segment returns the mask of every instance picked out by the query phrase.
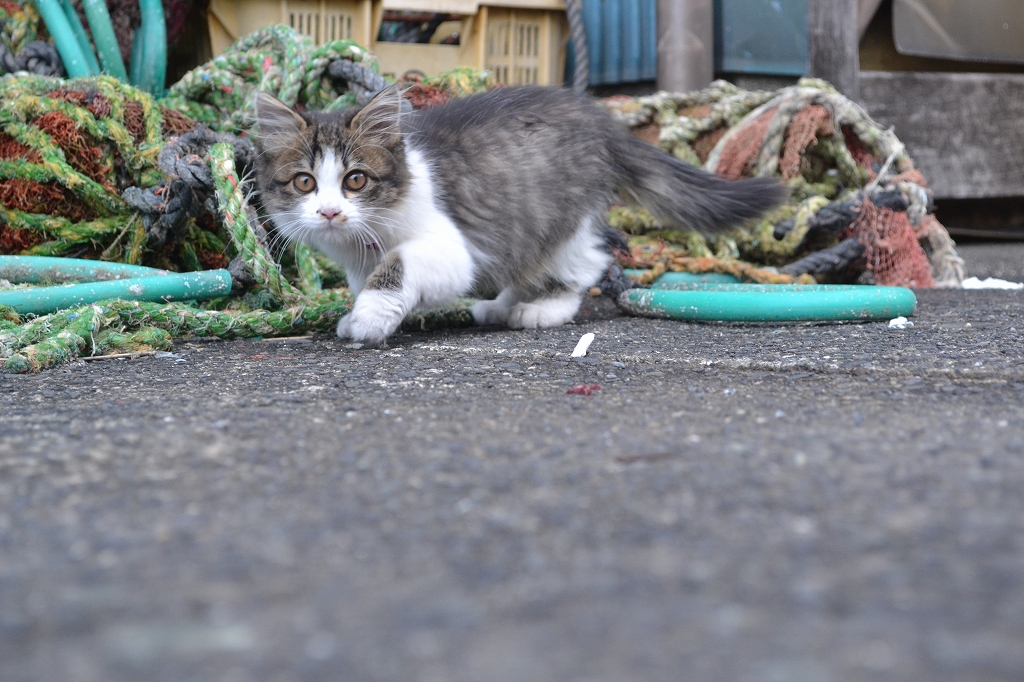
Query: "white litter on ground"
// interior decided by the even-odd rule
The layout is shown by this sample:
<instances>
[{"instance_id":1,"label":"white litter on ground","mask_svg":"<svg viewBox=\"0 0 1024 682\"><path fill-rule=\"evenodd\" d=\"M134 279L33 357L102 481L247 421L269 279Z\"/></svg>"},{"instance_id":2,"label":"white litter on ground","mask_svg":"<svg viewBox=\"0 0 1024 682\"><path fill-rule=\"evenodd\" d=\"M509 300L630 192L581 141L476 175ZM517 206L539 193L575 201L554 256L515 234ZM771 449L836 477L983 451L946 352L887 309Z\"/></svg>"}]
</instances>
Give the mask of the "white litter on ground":
<instances>
[{"instance_id":1,"label":"white litter on ground","mask_svg":"<svg viewBox=\"0 0 1024 682\"><path fill-rule=\"evenodd\" d=\"M905 329L909 327L913 327L915 324L911 321L909 321L906 317L900 316L889 321L888 328L891 329Z\"/></svg>"},{"instance_id":2,"label":"white litter on ground","mask_svg":"<svg viewBox=\"0 0 1024 682\"><path fill-rule=\"evenodd\" d=\"M571 355L571 357L582 357L586 355L591 344L595 338L595 334L591 333L586 333L581 337Z\"/></svg>"},{"instance_id":3,"label":"white litter on ground","mask_svg":"<svg viewBox=\"0 0 1024 682\"><path fill-rule=\"evenodd\" d=\"M1024 289L1024 283L1013 282L990 277L980 281L977 277L970 277L962 281L962 288L967 289L988 289L1017 290Z\"/></svg>"}]
</instances>

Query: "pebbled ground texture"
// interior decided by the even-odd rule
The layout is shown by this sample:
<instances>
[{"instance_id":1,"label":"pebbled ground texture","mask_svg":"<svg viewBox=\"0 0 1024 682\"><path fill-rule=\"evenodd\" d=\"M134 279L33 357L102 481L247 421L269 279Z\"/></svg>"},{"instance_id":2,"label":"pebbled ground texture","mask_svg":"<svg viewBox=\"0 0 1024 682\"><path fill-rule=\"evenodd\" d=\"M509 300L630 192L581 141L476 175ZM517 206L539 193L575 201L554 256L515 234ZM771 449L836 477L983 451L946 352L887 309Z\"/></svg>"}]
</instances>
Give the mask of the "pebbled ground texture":
<instances>
[{"instance_id":1,"label":"pebbled ground texture","mask_svg":"<svg viewBox=\"0 0 1024 682\"><path fill-rule=\"evenodd\" d=\"M574 324L541 332L486 329L398 336L387 350L357 350L327 336L303 341L181 342L172 357L78 364L35 376L0 375L0 681L110 682L119 680L520 682L970 680L1024 680L1024 312L1022 291L921 291L913 329L891 330L884 324L688 324L623 317L604 299L593 299ZM1022 278L1024 247L964 249L972 274ZM597 334L587 358L567 357L584 332ZM592 395L566 393L574 386L595 384Z\"/></svg>"}]
</instances>

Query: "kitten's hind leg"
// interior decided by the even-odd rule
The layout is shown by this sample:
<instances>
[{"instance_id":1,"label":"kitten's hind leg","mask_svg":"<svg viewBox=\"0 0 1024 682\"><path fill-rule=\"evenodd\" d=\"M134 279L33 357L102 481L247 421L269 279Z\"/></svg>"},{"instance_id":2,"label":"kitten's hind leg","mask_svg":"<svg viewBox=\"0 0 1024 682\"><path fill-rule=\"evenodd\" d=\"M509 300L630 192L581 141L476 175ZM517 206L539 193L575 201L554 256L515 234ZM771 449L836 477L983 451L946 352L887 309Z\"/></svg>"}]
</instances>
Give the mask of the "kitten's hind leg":
<instances>
[{"instance_id":1,"label":"kitten's hind leg","mask_svg":"<svg viewBox=\"0 0 1024 682\"><path fill-rule=\"evenodd\" d=\"M574 236L557 248L545 268L549 279L544 292L532 300L517 303L510 309L507 325L512 328L541 328L557 326L572 321L580 306L584 292L599 281L612 261L597 218L591 217L584 220Z\"/></svg>"},{"instance_id":2,"label":"kitten's hind leg","mask_svg":"<svg viewBox=\"0 0 1024 682\"><path fill-rule=\"evenodd\" d=\"M504 289L494 300L480 300L472 306L472 314L476 325L507 325L510 311L519 299L515 294L513 289L511 287Z\"/></svg>"},{"instance_id":3,"label":"kitten's hind leg","mask_svg":"<svg viewBox=\"0 0 1024 682\"><path fill-rule=\"evenodd\" d=\"M508 315L507 326L514 329L531 329L553 327L572 321L580 306L583 292L571 290L563 290L528 302L521 302L513 305Z\"/></svg>"}]
</instances>

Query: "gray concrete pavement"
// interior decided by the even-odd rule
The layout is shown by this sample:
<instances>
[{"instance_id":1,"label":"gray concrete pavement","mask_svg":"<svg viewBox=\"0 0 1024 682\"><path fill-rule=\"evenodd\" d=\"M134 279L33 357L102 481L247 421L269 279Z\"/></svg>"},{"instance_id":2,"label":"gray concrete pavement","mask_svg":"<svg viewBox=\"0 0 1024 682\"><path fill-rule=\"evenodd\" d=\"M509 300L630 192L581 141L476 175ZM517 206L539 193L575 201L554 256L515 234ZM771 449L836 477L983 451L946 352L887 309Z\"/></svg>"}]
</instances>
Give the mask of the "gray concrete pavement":
<instances>
[{"instance_id":1,"label":"gray concrete pavement","mask_svg":"<svg viewBox=\"0 0 1024 682\"><path fill-rule=\"evenodd\" d=\"M695 325L620 317L606 302L594 301L574 325L543 332L476 330L400 336L388 351L353 350L328 337L306 342L180 343L173 358L79 364L37 376L0 376L0 680L162 680L615 681L1024 680L1024 390L1021 292L925 291L912 330L888 330L884 324ZM579 335L596 333L591 355L579 362L567 358ZM992 258L965 250L973 274L984 276ZM590 397L565 393L580 383L601 385Z\"/></svg>"}]
</instances>

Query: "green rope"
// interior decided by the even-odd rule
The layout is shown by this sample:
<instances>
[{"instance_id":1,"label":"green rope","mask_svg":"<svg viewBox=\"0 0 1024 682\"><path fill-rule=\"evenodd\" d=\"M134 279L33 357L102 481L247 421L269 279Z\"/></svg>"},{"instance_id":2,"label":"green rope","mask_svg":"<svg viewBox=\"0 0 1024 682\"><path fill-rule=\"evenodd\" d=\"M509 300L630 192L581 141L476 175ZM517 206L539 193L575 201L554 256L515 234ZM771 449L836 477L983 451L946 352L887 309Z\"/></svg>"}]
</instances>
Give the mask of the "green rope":
<instances>
[{"instance_id":1,"label":"green rope","mask_svg":"<svg viewBox=\"0 0 1024 682\"><path fill-rule=\"evenodd\" d=\"M237 131L246 129L251 125L253 96L257 90L270 93L290 106L301 104L314 109L325 109L344 94L335 90L325 78L327 66L336 59L346 59L367 64L376 70L376 62L368 51L351 40L337 40L316 48L308 37L297 33L290 27L279 25L261 29L239 40L227 51L206 64L191 71L171 87L164 104L220 131Z\"/></svg>"},{"instance_id":2,"label":"green rope","mask_svg":"<svg viewBox=\"0 0 1024 682\"><path fill-rule=\"evenodd\" d=\"M37 9L32 3L21 5L20 11L11 12L4 8L0 8L0 40L13 55L19 52L31 42L37 40L41 19Z\"/></svg>"},{"instance_id":3,"label":"green rope","mask_svg":"<svg viewBox=\"0 0 1024 682\"><path fill-rule=\"evenodd\" d=\"M322 290L322 280L323 274L314 250L308 246L297 243L293 252L298 273L299 287L305 295L313 295Z\"/></svg>"},{"instance_id":4,"label":"green rope","mask_svg":"<svg viewBox=\"0 0 1024 682\"><path fill-rule=\"evenodd\" d=\"M225 143L217 143L210 148L211 166L213 170L220 206L234 244L238 252L242 255L257 281L284 302L294 302L302 298L302 294L282 276L280 270L257 237L250 223L250 211L246 210L244 198L235 169L233 148Z\"/></svg>"}]
</instances>

